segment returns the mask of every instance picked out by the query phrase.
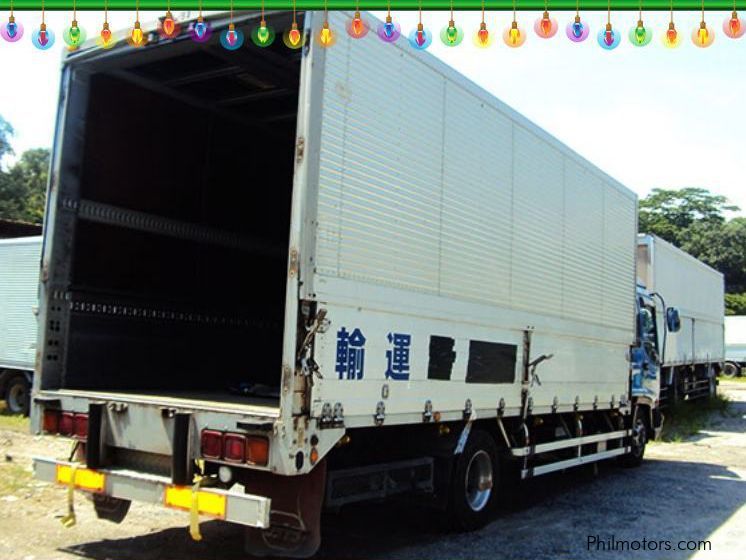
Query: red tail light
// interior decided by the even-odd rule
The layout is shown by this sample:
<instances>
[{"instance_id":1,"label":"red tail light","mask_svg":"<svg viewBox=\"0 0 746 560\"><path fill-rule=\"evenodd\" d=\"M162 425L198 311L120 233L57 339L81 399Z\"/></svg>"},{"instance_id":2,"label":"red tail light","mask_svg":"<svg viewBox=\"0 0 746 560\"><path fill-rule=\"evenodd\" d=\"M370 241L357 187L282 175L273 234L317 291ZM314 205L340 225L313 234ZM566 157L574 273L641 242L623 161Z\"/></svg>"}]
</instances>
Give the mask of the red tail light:
<instances>
[{"instance_id":1,"label":"red tail light","mask_svg":"<svg viewBox=\"0 0 746 560\"><path fill-rule=\"evenodd\" d=\"M88 434L88 414L79 413L74 415L74 434L77 438L86 439Z\"/></svg>"},{"instance_id":2,"label":"red tail light","mask_svg":"<svg viewBox=\"0 0 746 560\"><path fill-rule=\"evenodd\" d=\"M45 409L43 416L43 431L48 434L56 434L59 432L59 428L61 413L59 410Z\"/></svg>"},{"instance_id":3,"label":"red tail light","mask_svg":"<svg viewBox=\"0 0 746 560\"><path fill-rule=\"evenodd\" d=\"M223 454L225 460L232 462L243 463L245 460L246 446L246 438L244 435L231 433L227 433L224 437Z\"/></svg>"},{"instance_id":4,"label":"red tail light","mask_svg":"<svg viewBox=\"0 0 746 560\"><path fill-rule=\"evenodd\" d=\"M59 423L59 434L66 436L72 436L74 432L74 413L70 412L62 412Z\"/></svg>"},{"instance_id":5,"label":"red tail light","mask_svg":"<svg viewBox=\"0 0 746 560\"><path fill-rule=\"evenodd\" d=\"M267 438L256 436L250 436L247 438L246 453L246 462L256 465L267 465L268 461L268 451L269 443Z\"/></svg>"},{"instance_id":6,"label":"red tail light","mask_svg":"<svg viewBox=\"0 0 746 560\"><path fill-rule=\"evenodd\" d=\"M204 457L217 459L221 458L223 449L223 436L222 432L207 429L202 431L201 438L201 455Z\"/></svg>"}]
</instances>

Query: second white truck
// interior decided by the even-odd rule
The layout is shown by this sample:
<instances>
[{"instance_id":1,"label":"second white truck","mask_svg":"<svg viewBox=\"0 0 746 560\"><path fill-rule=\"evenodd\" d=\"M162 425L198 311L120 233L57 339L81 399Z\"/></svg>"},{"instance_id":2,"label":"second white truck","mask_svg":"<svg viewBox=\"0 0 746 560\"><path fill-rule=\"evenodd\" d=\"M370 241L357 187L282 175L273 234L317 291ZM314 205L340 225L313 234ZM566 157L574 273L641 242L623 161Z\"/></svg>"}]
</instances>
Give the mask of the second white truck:
<instances>
[{"instance_id":1,"label":"second white truck","mask_svg":"<svg viewBox=\"0 0 746 560\"><path fill-rule=\"evenodd\" d=\"M42 239L39 235L31 237L0 239L0 397L5 400L7 409L14 413L28 413L32 379L36 360L37 318L35 313L37 305Z\"/></svg>"},{"instance_id":2,"label":"second white truck","mask_svg":"<svg viewBox=\"0 0 746 560\"><path fill-rule=\"evenodd\" d=\"M666 404L714 394L716 390L716 377L722 371L725 359L724 334L724 282L723 275L675 246L654 235L641 234L638 238L637 253L637 272L643 291L647 291L663 307L675 307L679 314L680 330L676 333L668 332L664 314L658 313L655 326L660 344L660 398Z\"/></svg>"}]
</instances>

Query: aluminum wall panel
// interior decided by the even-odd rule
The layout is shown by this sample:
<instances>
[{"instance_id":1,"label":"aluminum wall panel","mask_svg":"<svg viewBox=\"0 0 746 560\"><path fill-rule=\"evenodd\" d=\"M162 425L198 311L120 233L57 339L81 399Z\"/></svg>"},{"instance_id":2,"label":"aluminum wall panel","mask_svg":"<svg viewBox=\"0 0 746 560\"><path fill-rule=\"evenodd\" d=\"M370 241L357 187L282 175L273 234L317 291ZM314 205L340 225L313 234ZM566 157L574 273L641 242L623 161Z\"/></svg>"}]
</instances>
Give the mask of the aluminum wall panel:
<instances>
[{"instance_id":1,"label":"aluminum wall panel","mask_svg":"<svg viewBox=\"0 0 746 560\"><path fill-rule=\"evenodd\" d=\"M524 331L532 331L531 358L543 353L555 356L538 368L545 385L532 388L533 405L550 410L555 402L572 410L576 401L584 409L618 403L629 387L628 350L634 339L634 309L636 196L525 119L428 54L412 49L403 37L394 45L383 43L372 34L358 41L338 32L336 45L326 50L313 45L311 55L318 62L320 98L315 100L321 132L317 140L319 180L308 188L317 195L318 212L306 220L316 228L313 273L306 280L308 293L327 310L331 328L315 337L314 357L324 377L312 389L312 416L319 416L325 404L343 404L346 426L371 425L379 401L385 405L387 422L421 421L427 399L437 411L459 418L468 398L481 414L494 415L499 400L517 412L521 398L520 377ZM514 382L465 383L471 341L515 345L518 355ZM455 362L448 378L429 379L429 341L432 336L453 338ZM396 332L406 337L407 372L397 376L390 370ZM341 31L349 14L332 13L329 25ZM349 354L357 365L351 374Z\"/></svg>"},{"instance_id":2,"label":"aluminum wall panel","mask_svg":"<svg viewBox=\"0 0 746 560\"><path fill-rule=\"evenodd\" d=\"M724 360L724 290L723 275L666 241L651 235L641 235L638 240L637 257L641 261L638 267L640 279L649 290L660 293L668 306L678 308L682 319L682 330L668 336L665 360L667 364L719 361ZM659 318L659 332L663 332L662 313Z\"/></svg>"},{"instance_id":3,"label":"aluminum wall panel","mask_svg":"<svg viewBox=\"0 0 746 560\"><path fill-rule=\"evenodd\" d=\"M0 367L9 367L30 370L34 370L37 332L37 322L33 310L37 303L41 246L41 237L0 240Z\"/></svg>"}]
</instances>

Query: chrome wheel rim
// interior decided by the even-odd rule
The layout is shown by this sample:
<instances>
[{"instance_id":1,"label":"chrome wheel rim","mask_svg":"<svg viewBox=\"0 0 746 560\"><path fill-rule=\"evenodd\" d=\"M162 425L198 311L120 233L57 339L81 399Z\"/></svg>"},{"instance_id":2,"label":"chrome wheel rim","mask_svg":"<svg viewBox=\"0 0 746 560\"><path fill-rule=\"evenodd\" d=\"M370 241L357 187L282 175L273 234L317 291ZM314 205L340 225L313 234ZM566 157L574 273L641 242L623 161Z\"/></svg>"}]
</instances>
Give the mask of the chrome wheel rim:
<instances>
[{"instance_id":1,"label":"chrome wheel rim","mask_svg":"<svg viewBox=\"0 0 746 560\"><path fill-rule=\"evenodd\" d=\"M471 510L477 512L483 510L489 501L492 492L493 480L492 460L487 452L483 450L480 450L472 456L466 469L465 484L466 500Z\"/></svg>"}]
</instances>

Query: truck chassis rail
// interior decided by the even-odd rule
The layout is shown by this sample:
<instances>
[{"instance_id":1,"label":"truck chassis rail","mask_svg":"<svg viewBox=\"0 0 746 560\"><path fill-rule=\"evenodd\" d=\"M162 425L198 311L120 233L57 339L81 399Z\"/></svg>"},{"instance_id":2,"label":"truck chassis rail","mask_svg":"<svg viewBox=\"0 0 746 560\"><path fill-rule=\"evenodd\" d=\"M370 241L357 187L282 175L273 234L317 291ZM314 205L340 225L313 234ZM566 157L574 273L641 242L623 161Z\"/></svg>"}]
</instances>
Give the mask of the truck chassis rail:
<instances>
[{"instance_id":1,"label":"truck chassis rail","mask_svg":"<svg viewBox=\"0 0 746 560\"><path fill-rule=\"evenodd\" d=\"M69 487L73 471L75 489L121 499L160 504L168 508L190 511L193 500L193 490L191 486L176 486L166 477L121 469L88 469L70 462L37 457L32 459L36 479ZM267 497L240 493L211 488L198 489L197 506L199 514L247 526L263 529L270 528L271 499Z\"/></svg>"}]
</instances>

